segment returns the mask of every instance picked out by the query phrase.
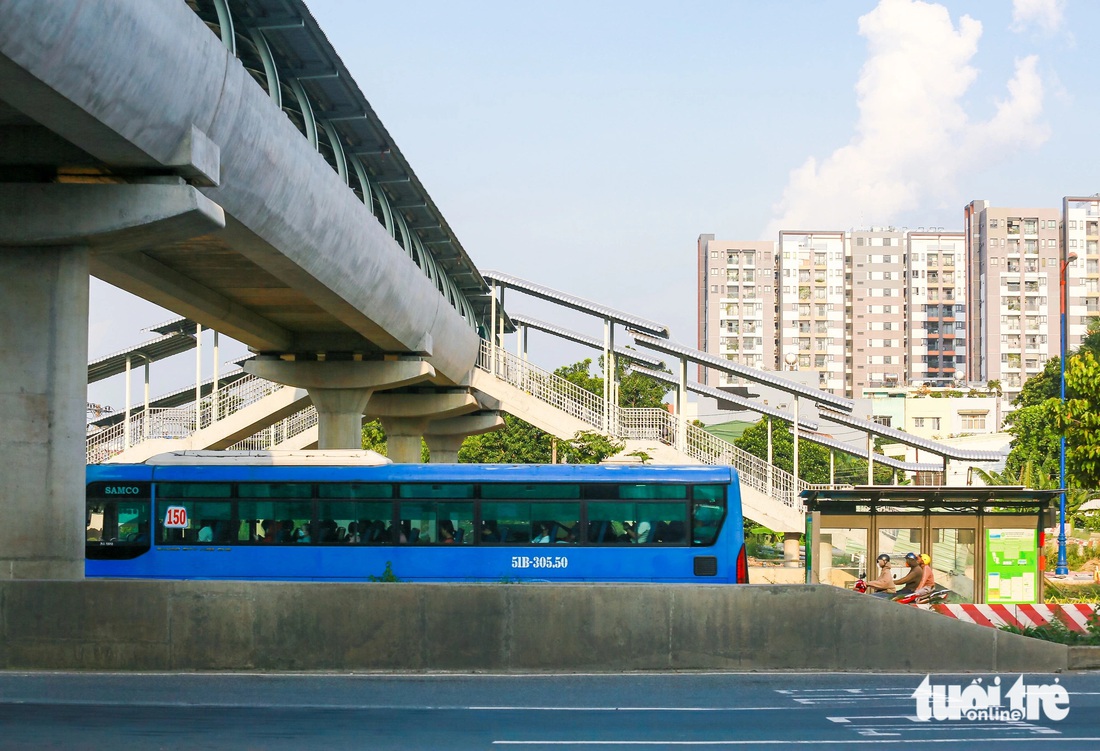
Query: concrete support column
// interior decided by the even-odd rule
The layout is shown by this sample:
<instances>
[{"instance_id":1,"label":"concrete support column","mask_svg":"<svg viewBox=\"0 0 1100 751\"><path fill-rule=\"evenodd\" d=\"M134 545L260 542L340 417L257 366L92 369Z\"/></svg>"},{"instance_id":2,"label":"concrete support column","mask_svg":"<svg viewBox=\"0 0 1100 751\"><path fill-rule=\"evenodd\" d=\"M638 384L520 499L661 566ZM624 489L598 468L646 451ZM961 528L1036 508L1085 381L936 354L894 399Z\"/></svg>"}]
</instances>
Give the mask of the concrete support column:
<instances>
[{"instance_id":1,"label":"concrete support column","mask_svg":"<svg viewBox=\"0 0 1100 751\"><path fill-rule=\"evenodd\" d=\"M0 579L83 579L85 524L84 503L88 309L90 254L126 253L213 232L225 226L224 211L201 193L178 178L162 178L158 184L0 183L0 454L4 468L0 483Z\"/></svg>"},{"instance_id":2,"label":"concrete support column","mask_svg":"<svg viewBox=\"0 0 1100 751\"><path fill-rule=\"evenodd\" d=\"M403 464L422 463L423 459L421 442L430 419L424 418L390 418L382 418L382 423L386 433L387 443L387 455L393 462Z\"/></svg>"},{"instance_id":3,"label":"concrete support column","mask_svg":"<svg viewBox=\"0 0 1100 751\"><path fill-rule=\"evenodd\" d=\"M505 422L498 412L482 412L440 420L434 420L427 426L424 438L430 451L429 462L434 463L457 463L459 450L466 437L504 428Z\"/></svg>"},{"instance_id":4,"label":"concrete support column","mask_svg":"<svg viewBox=\"0 0 1100 751\"><path fill-rule=\"evenodd\" d=\"M393 388L424 381L436 375L433 367L422 360L368 361L290 361L273 358L259 358L245 363L245 371L274 382L306 389L318 412L318 449L360 449L362 445L362 426L363 414L374 391L380 388Z\"/></svg>"},{"instance_id":5,"label":"concrete support column","mask_svg":"<svg viewBox=\"0 0 1100 751\"><path fill-rule=\"evenodd\" d=\"M88 343L89 257L87 249L79 247L0 247L0 388L0 454L5 468L0 486L0 579L83 579L84 568L85 429Z\"/></svg>"},{"instance_id":6,"label":"concrete support column","mask_svg":"<svg viewBox=\"0 0 1100 751\"><path fill-rule=\"evenodd\" d=\"M783 541L784 557L784 567L793 568L797 568L801 566L800 553L800 533L794 532L785 532Z\"/></svg>"},{"instance_id":7,"label":"concrete support column","mask_svg":"<svg viewBox=\"0 0 1100 751\"><path fill-rule=\"evenodd\" d=\"M391 391L377 394L368 407L368 415L380 418L387 437L387 453L390 459L397 463L421 463L421 438L427 434L431 423L471 413L479 410L481 406L475 397L467 391Z\"/></svg>"},{"instance_id":8,"label":"concrete support column","mask_svg":"<svg viewBox=\"0 0 1100 751\"><path fill-rule=\"evenodd\" d=\"M429 449L430 454L429 459L430 463L458 463L458 457L459 451L466 437L465 435L440 435L424 434L424 439Z\"/></svg>"},{"instance_id":9,"label":"concrete support column","mask_svg":"<svg viewBox=\"0 0 1100 751\"><path fill-rule=\"evenodd\" d=\"M362 447L362 437L363 415L373 390L365 387L344 389L314 388L307 389L318 414L318 449L353 449Z\"/></svg>"}]
</instances>

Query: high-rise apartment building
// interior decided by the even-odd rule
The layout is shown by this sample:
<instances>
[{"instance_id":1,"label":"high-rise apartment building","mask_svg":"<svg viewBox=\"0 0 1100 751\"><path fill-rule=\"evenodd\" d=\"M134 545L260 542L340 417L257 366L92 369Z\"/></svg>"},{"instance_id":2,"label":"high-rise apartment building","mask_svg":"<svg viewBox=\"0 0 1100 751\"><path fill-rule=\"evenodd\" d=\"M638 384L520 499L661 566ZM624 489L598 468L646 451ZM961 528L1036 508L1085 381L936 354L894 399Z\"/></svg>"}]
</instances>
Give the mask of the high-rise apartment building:
<instances>
[{"instance_id":1,"label":"high-rise apartment building","mask_svg":"<svg viewBox=\"0 0 1100 751\"><path fill-rule=\"evenodd\" d=\"M954 325L964 306L956 311L954 300L966 286L961 260L961 235L941 232L909 233L891 228L853 231L781 231L778 242L715 241L712 235L700 236L699 347L741 363L776 370L816 371L818 386L833 393L859 397L865 389L907 385L917 379L946 377L940 371L944 350L951 349L949 368L954 370ZM730 274L737 278L736 249L756 254L757 296L738 305ZM761 331L761 349L752 349L747 359L744 344L732 336L748 327ZM920 299L920 313L912 323L909 316L908 283L915 273L920 281L913 286ZM774 287L758 283L766 272L761 266L774 253ZM958 273L941 271L940 249L953 251L943 266L959 266ZM919 259L917 270L909 270L909 258ZM925 310L929 299L936 301L930 317ZM941 301L950 301L950 308L941 308ZM912 341L919 343L915 352L910 349ZM926 266L932 261L931 278Z\"/></svg>"},{"instance_id":2,"label":"high-rise apartment building","mask_svg":"<svg viewBox=\"0 0 1100 751\"><path fill-rule=\"evenodd\" d=\"M1000 382L1007 398L1014 398L1028 379L1042 372L1047 359L1060 353L1060 274L1063 255L1060 209L1054 208L1000 208L991 206L988 201L972 201L964 212L967 272L972 281L968 290L967 309L972 312L967 325L967 350L971 380ZM1085 328L1082 292L1085 288L1083 269L1070 268L1067 274L1067 295L1070 307L1067 348L1071 350L1080 344ZM1070 239L1087 242L1087 233Z\"/></svg>"},{"instance_id":3,"label":"high-rise apartment building","mask_svg":"<svg viewBox=\"0 0 1100 751\"><path fill-rule=\"evenodd\" d=\"M795 367L801 371L817 371L819 387L836 394L844 394L846 386L845 339L847 234L842 231L802 232L781 231L779 236L777 298L774 305L777 317L778 337L773 363L776 369Z\"/></svg>"},{"instance_id":4,"label":"high-rise apartment building","mask_svg":"<svg viewBox=\"0 0 1100 751\"><path fill-rule=\"evenodd\" d=\"M910 359L907 347L907 252L905 232L891 229L854 230L849 235L848 268L849 290L845 300L846 310L846 371L845 395L860 397L865 388L905 385L910 381Z\"/></svg>"},{"instance_id":5,"label":"high-rise apartment building","mask_svg":"<svg viewBox=\"0 0 1100 751\"><path fill-rule=\"evenodd\" d=\"M698 344L700 349L740 364L760 369L775 369L775 316L774 305L775 247L772 241L716 241L713 235L700 235L698 242L699 279ZM732 382L723 376L720 383L709 382L706 369L700 366L699 381L714 386L725 386Z\"/></svg>"},{"instance_id":6,"label":"high-rise apartment building","mask_svg":"<svg viewBox=\"0 0 1100 751\"><path fill-rule=\"evenodd\" d=\"M964 231L879 229L842 231L780 231L778 242L715 241L713 234L699 237L699 346L706 351L756 368L816 371L821 389L857 398L866 390L909 385L951 386L963 382L998 382L1009 400L1060 351L1060 276L1065 259L1067 301L1067 351L1080 346L1090 317L1100 315L1100 196L1066 197L1061 208L995 208L987 201L973 201L964 208Z\"/></svg>"},{"instance_id":7,"label":"high-rise apartment building","mask_svg":"<svg viewBox=\"0 0 1100 751\"><path fill-rule=\"evenodd\" d=\"M945 387L967 378L966 325L967 318L965 246L963 232L921 231L907 233L906 252L909 283L907 327L909 369L907 379L909 384L917 383Z\"/></svg>"}]
</instances>

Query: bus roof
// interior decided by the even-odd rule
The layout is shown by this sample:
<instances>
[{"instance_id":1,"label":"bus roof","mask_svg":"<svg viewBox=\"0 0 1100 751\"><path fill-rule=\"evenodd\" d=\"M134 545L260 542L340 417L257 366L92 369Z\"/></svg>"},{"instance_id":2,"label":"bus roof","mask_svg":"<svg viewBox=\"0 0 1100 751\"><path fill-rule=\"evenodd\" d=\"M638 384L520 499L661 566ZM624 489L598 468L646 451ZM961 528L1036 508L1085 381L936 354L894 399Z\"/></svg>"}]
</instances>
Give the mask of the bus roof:
<instances>
[{"instance_id":1,"label":"bus roof","mask_svg":"<svg viewBox=\"0 0 1100 751\"><path fill-rule=\"evenodd\" d=\"M211 466L377 466L392 464L391 460L376 452L368 450L306 450L228 451L184 450L157 454L143 463L153 466L204 465Z\"/></svg>"}]
</instances>

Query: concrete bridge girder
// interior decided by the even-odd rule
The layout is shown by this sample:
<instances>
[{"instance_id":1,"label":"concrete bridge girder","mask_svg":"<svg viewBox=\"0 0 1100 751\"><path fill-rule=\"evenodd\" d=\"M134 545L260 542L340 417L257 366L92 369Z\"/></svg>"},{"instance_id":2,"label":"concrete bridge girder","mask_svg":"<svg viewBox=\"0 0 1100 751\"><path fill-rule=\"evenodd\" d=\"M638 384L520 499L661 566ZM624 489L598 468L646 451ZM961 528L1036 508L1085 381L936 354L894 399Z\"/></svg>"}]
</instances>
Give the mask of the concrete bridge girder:
<instances>
[{"instance_id":1,"label":"concrete bridge girder","mask_svg":"<svg viewBox=\"0 0 1100 751\"><path fill-rule=\"evenodd\" d=\"M429 356L441 382L459 383L475 361L478 343L476 334L336 173L187 5L169 0L112 4L110 14L78 3L13 1L5 4L5 22L0 29L0 127L9 125L9 112L20 116L11 124L26 135L27 128L52 132L84 154L91 165L135 176L170 173L193 180L226 212L226 230L197 241L159 242L107 262L93 259L92 272L262 351L348 351ZM208 254L215 263L231 257L231 268L205 274L188 267ZM257 288L278 289L283 298L269 305L256 301ZM234 331L222 325L221 316L231 314Z\"/></svg>"}]
</instances>

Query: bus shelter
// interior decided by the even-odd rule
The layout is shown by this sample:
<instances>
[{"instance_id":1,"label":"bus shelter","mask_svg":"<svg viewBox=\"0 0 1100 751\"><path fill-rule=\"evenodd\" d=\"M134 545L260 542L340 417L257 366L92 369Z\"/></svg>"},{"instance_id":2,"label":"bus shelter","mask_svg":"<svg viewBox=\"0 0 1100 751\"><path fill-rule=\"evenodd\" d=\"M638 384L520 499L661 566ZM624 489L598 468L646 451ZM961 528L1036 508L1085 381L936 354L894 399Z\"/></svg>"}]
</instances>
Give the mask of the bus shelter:
<instances>
[{"instance_id":1,"label":"bus shelter","mask_svg":"<svg viewBox=\"0 0 1100 751\"><path fill-rule=\"evenodd\" d=\"M909 552L929 554L937 583L954 591L956 603L1020 604L1042 602L1044 527L1050 525L1060 491L1003 486L964 487L922 486L861 486L844 488L812 488L801 492L807 511L807 581L850 588L861 572L877 575L874 563L880 553L890 554L896 579L905 573L904 555Z\"/></svg>"}]
</instances>

